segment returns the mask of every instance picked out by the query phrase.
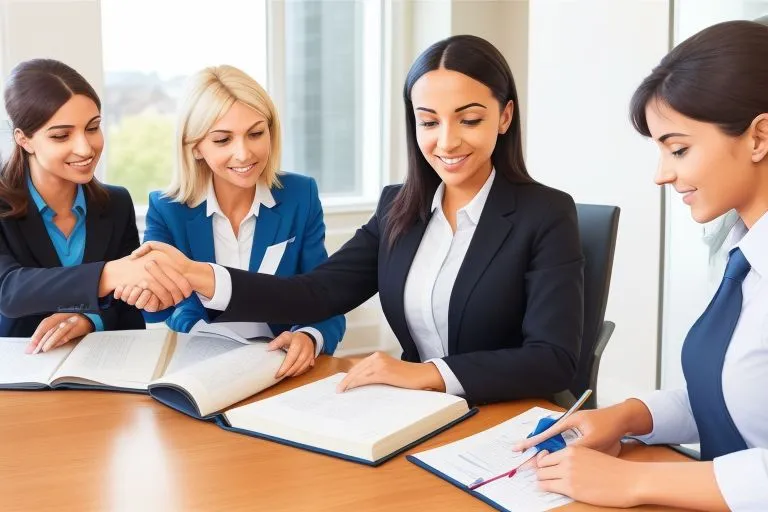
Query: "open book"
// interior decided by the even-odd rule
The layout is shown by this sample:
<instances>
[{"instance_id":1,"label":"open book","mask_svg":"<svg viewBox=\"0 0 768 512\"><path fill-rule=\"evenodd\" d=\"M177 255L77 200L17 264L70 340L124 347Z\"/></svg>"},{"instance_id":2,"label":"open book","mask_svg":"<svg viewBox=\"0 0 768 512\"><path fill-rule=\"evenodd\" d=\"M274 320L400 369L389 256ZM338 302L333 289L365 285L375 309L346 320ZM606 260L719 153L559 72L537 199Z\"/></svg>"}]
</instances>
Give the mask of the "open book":
<instances>
[{"instance_id":1,"label":"open book","mask_svg":"<svg viewBox=\"0 0 768 512\"><path fill-rule=\"evenodd\" d=\"M561 413L535 407L524 413L491 428L461 440L433 449L407 456L408 460L444 479L501 511L525 510L531 512L544 511L571 503L571 499L564 496L539 490L534 470L523 470L510 477L504 477L472 490L468 487L519 467L535 453L535 447L522 453L512 451L511 446L523 439L535 429L539 420L547 416L558 417ZM571 430L563 434L567 445L578 437Z\"/></svg>"},{"instance_id":2,"label":"open book","mask_svg":"<svg viewBox=\"0 0 768 512\"><path fill-rule=\"evenodd\" d=\"M436 434L475 413L476 409L470 409L463 398L437 392L405 389L384 385L369 385L337 394L336 387L346 374L340 373L294 389L281 394L226 411L217 420L222 428L370 465L378 465L404 450Z\"/></svg>"},{"instance_id":3,"label":"open book","mask_svg":"<svg viewBox=\"0 0 768 512\"><path fill-rule=\"evenodd\" d=\"M267 351L265 342L238 341L222 334L178 334L162 329L96 332L88 334L78 342L69 343L48 352L31 355L24 352L29 338L0 338L0 389L43 389L48 388L101 389L149 393L163 403L197 418L208 417L278 382L274 377L285 357L284 351Z\"/></svg>"}]
</instances>

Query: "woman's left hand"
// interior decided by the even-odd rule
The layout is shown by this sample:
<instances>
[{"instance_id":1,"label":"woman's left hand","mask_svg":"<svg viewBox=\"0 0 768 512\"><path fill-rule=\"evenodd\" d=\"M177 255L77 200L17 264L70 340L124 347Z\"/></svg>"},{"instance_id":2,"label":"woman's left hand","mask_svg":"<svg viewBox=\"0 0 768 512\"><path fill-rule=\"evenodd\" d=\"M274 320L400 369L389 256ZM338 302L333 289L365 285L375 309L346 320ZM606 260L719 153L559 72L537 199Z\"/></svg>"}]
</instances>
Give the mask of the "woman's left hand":
<instances>
[{"instance_id":1,"label":"woman's left hand","mask_svg":"<svg viewBox=\"0 0 768 512\"><path fill-rule=\"evenodd\" d=\"M39 324L26 348L26 353L46 352L77 338L94 331L93 325L83 314L63 313L56 313L47 317Z\"/></svg>"},{"instance_id":2,"label":"woman's left hand","mask_svg":"<svg viewBox=\"0 0 768 512\"><path fill-rule=\"evenodd\" d=\"M353 388L370 384L386 384L402 388L417 389L427 389L445 391L445 385L441 375L433 363L418 363L406 362L395 358L383 352L375 352L375 353L359 361L347 374L337 387L339 393Z\"/></svg>"},{"instance_id":3,"label":"woman's left hand","mask_svg":"<svg viewBox=\"0 0 768 512\"><path fill-rule=\"evenodd\" d=\"M293 332L289 331L285 331L269 343L267 347L270 350L285 349L287 353L283 363L276 373L275 378L299 376L314 366L316 346L310 337L306 333L299 331Z\"/></svg>"},{"instance_id":4,"label":"woman's left hand","mask_svg":"<svg viewBox=\"0 0 768 512\"><path fill-rule=\"evenodd\" d=\"M638 463L622 460L592 449L580 446L572 446L550 454L544 451L537 455L536 462L539 485L542 490L565 495L579 501L599 506L616 507L631 507L639 505L636 490Z\"/></svg>"}]
</instances>

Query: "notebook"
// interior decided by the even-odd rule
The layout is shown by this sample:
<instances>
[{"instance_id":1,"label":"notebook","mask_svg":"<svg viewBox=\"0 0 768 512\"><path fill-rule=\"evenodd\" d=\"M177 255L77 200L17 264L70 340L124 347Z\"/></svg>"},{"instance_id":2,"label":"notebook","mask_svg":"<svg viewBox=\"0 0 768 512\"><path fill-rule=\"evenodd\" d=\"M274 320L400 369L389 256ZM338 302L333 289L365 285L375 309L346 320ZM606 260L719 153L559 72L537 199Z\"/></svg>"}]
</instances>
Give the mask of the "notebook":
<instances>
[{"instance_id":1,"label":"notebook","mask_svg":"<svg viewBox=\"0 0 768 512\"><path fill-rule=\"evenodd\" d=\"M274 441L368 465L378 465L474 414L478 410L469 408L465 399L444 393L398 388L386 385L370 385L337 393L336 387L346 374L340 373L268 398L226 411L216 419L219 425L228 430Z\"/></svg>"},{"instance_id":2,"label":"notebook","mask_svg":"<svg viewBox=\"0 0 768 512\"><path fill-rule=\"evenodd\" d=\"M29 342L29 338L0 338L0 389L97 389L148 393L162 403L196 418L210 418L221 410L279 382L275 375L286 355L282 350L268 351L264 341L238 340L223 334L205 333L176 334L165 329L95 332L87 335L77 342L69 343L44 353L27 354L23 351Z\"/></svg>"},{"instance_id":3,"label":"notebook","mask_svg":"<svg viewBox=\"0 0 768 512\"><path fill-rule=\"evenodd\" d=\"M491 428L471 436L443 446L407 456L409 461L425 469L501 511L520 511L533 512L544 511L563 506L574 501L567 497L539 490L535 470L520 471L510 478L502 478L470 491L469 486L518 467L535 453L535 447L523 453L512 451L511 446L523 439L534 429L541 418L548 416L556 417L563 413L535 407L524 413ZM577 437L573 432L563 433L567 445Z\"/></svg>"}]
</instances>

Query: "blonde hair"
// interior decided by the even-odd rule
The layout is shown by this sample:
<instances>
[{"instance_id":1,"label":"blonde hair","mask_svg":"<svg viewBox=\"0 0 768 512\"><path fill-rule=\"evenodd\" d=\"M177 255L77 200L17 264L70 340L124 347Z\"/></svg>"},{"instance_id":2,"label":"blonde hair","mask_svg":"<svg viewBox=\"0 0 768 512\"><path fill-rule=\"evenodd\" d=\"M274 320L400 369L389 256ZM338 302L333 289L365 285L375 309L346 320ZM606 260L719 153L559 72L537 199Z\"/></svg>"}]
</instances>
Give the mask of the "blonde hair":
<instances>
[{"instance_id":1,"label":"blonde hair","mask_svg":"<svg viewBox=\"0 0 768 512\"><path fill-rule=\"evenodd\" d=\"M165 193L167 197L193 207L198 205L205 199L210 176L212 171L204 159L196 159L193 154L193 149L207 134L215 123L238 101L252 108L266 118L270 134L271 152L261 178L270 187L281 187L278 175L278 169L281 153L280 123L276 109L270 97L259 83L242 71L232 66L223 65L203 69L190 78L187 91L180 107L175 141L177 158L171 183Z\"/></svg>"}]
</instances>

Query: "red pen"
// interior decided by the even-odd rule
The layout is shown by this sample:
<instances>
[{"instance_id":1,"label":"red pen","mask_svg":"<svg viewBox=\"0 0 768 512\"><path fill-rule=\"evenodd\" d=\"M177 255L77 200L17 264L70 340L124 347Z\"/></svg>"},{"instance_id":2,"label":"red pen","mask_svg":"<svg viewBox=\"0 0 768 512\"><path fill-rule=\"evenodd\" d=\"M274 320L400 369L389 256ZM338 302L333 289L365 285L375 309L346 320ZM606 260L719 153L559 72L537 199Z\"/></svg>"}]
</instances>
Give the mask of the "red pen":
<instances>
[{"instance_id":1,"label":"red pen","mask_svg":"<svg viewBox=\"0 0 768 512\"><path fill-rule=\"evenodd\" d=\"M509 471L493 477L489 479L474 483L469 486L469 490L474 490L484 485L499 479L506 477L510 478L514 476L520 468L522 466L526 463L534 458L538 453L534 453L532 456L525 460L516 468Z\"/></svg>"}]
</instances>

